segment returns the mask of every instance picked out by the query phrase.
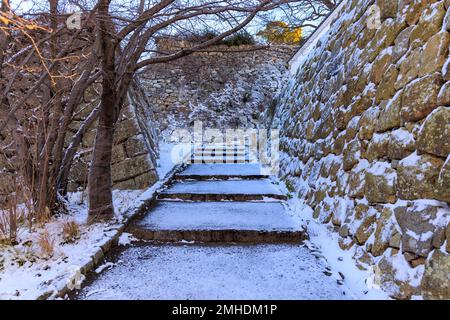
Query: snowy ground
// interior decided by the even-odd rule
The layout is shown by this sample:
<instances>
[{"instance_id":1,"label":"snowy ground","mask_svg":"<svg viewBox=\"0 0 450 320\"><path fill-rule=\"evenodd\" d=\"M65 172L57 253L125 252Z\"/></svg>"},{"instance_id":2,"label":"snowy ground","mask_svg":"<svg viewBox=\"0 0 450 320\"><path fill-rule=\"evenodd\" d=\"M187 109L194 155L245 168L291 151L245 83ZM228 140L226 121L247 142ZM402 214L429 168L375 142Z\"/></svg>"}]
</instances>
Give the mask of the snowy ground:
<instances>
[{"instance_id":1,"label":"snowy ground","mask_svg":"<svg viewBox=\"0 0 450 320\"><path fill-rule=\"evenodd\" d=\"M147 245L133 245L120 253L113 261L115 267L101 273L97 279L81 291L78 299L232 299L349 299L353 295L343 286L338 284L339 277L331 273L322 259L312 254L309 249L295 245L252 245L248 246L236 245L228 246L174 245Z\"/></svg>"},{"instance_id":2,"label":"snowy ground","mask_svg":"<svg viewBox=\"0 0 450 320\"><path fill-rule=\"evenodd\" d=\"M55 217L44 226L35 229L30 233L25 227L21 231L19 237L19 244L14 246L0 246L0 300L9 299L35 299L44 294L59 290L67 284L73 282L78 284L84 279L80 272L80 267L90 261L93 254L97 252L101 246L117 233L125 213L130 207L134 206L142 191L121 191L114 193L114 199L117 216L117 221L111 224L101 223L87 225L87 207L84 201L80 203L80 193L71 195L70 200L69 214L63 216ZM79 239L71 243L64 243L62 232L62 223L67 220L77 222L80 231ZM42 251L38 238L47 232L54 251L50 256Z\"/></svg>"}]
</instances>

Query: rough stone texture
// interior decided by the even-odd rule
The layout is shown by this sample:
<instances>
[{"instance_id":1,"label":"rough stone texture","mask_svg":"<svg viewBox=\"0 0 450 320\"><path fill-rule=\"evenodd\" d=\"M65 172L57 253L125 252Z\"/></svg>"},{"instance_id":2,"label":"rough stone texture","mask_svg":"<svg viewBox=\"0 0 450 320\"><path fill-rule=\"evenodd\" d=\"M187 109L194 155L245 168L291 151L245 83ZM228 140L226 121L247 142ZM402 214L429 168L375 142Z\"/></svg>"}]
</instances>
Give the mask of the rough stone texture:
<instances>
[{"instance_id":1,"label":"rough stone texture","mask_svg":"<svg viewBox=\"0 0 450 320\"><path fill-rule=\"evenodd\" d=\"M128 104L121 113L114 135L114 143L112 155L112 169L113 189L144 189L155 183L159 179L156 172L157 142L157 136L152 124L154 120L152 116L152 107L145 98L143 91L134 90L130 92ZM69 184L68 191L74 191L83 190L87 185L87 178L91 157L91 151L94 144L95 136L95 130L91 130L83 137L82 146L79 151L80 156L76 158L69 174ZM78 125L89 113L85 112L84 117L79 118ZM74 133L77 129L77 124L71 128Z\"/></svg>"},{"instance_id":2,"label":"rough stone texture","mask_svg":"<svg viewBox=\"0 0 450 320\"><path fill-rule=\"evenodd\" d=\"M154 107L154 116L163 139L169 140L174 129L191 128L194 121L202 121L204 127L215 128L252 128L256 127L263 112L270 105L272 97L279 91L285 82L286 64L296 48L291 46L276 46L269 49L261 50L254 46L245 45L232 47L224 46L217 46L213 52L199 52L170 63L170 67L166 64L158 64L150 66L142 76L147 89L149 104ZM174 52L189 45L189 42L174 38L161 38L157 44L159 50L163 52Z\"/></svg>"},{"instance_id":3,"label":"rough stone texture","mask_svg":"<svg viewBox=\"0 0 450 320\"><path fill-rule=\"evenodd\" d=\"M443 191L438 183L438 179L440 171L443 166L444 162L441 158L426 154L420 155L414 153L400 161L397 170L398 174L397 189L397 195L402 199L412 200L417 199L434 199L450 201L450 196L444 188Z\"/></svg>"},{"instance_id":4,"label":"rough stone texture","mask_svg":"<svg viewBox=\"0 0 450 320\"><path fill-rule=\"evenodd\" d=\"M423 257L427 257L432 248L432 237L437 228L432 222L437 216L438 207L427 205L415 205L409 208L403 207L399 207L394 210L396 219L402 232L401 240L402 242L402 251L412 253Z\"/></svg>"},{"instance_id":5,"label":"rough stone texture","mask_svg":"<svg viewBox=\"0 0 450 320\"><path fill-rule=\"evenodd\" d=\"M446 157L450 152L450 107L440 107L431 114L427 118L422 126L417 143L417 149L422 152L431 154L442 157Z\"/></svg>"},{"instance_id":6,"label":"rough stone texture","mask_svg":"<svg viewBox=\"0 0 450 320\"><path fill-rule=\"evenodd\" d=\"M440 74L436 73L436 74L427 75L412 82L406 86L404 90L402 102L401 117L404 122L410 122L420 120L426 117L433 109L437 107L437 98L442 85L442 78Z\"/></svg>"},{"instance_id":7,"label":"rough stone texture","mask_svg":"<svg viewBox=\"0 0 450 320\"><path fill-rule=\"evenodd\" d=\"M393 297L405 299L420 293L420 283L424 266L431 258L432 250L439 246L449 251L450 194L449 117L450 99L449 18L449 1L440 0L424 1L420 0L384 1L374 1L380 6L382 13L382 26L374 31L366 28L367 11L370 1L348 1L344 6L345 14L341 13L331 26L325 41L320 41L302 59L299 69L279 96L271 126L280 129L280 159L281 177L290 177L291 185L299 185L298 195L315 208L314 215L320 222L332 224L341 236L338 244L345 249L357 245L366 264L377 260L382 287L391 292ZM354 205L343 221L337 215L339 210L332 206L331 198ZM410 274L415 274L414 286L406 282L410 280L395 271L396 265L391 265L392 259L410 269ZM320 169L320 175L313 169L317 163L327 163L330 156L334 159L336 170ZM327 121L327 114L332 114L332 122ZM296 179L305 180L295 184Z\"/></svg>"},{"instance_id":8,"label":"rough stone texture","mask_svg":"<svg viewBox=\"0 0 450 320\"><path fill-rule=\"evenodd\" d=\"M413 286L408 282L400 280L396 277L397 271L391 261L391 260L384 256L380 261L375 267L376 273L379 279L382 288L386 291L390 293L393 298L402 300L406 299L410 299L414 295L419 294L420 290L419 288Z\"/></svg>"},{"instance_id":9,"label":"rough stone texture","mask_svg":"<svg viewBox=\"0 0 450 320\"><path fill-rule=\"evenodd\" d=\"M396 198L396 190L395 186L396 180L396 171L389 166L383 166L383 163L378 163L374 162L370 168L366 171L365 180L366 178L365 193L367 200L371 203L395 203L397 199Z\"/></svg>"},{"instance_id":10,"label":"rough stone texture","mask_svg":"<svg viewBox=\"0 0 450 320\"><path fill-rule=\"evenodd\" d=\"M421 287L423 296L427 299L441 299L450 300L450 255L444 253L439 250L435 250L430 259L426 263L424 276L422 280Z\"/></svg>"},{"instance_id":11,"label":"rough stone texture","mask_svg":"<svg viewBox=\"0 0 450 320\"><path fill-rule=\"evenodd\" d=\"M374 236L374 242L372 246L371 253L376 257L382 255L387 248L391 245L389 240L393 238L394 234L396 231L395 223L392 218L393 214L392 210L388 208L383 208L380 218L377 220L377 224Z\"/></svg>"}]
</instances>

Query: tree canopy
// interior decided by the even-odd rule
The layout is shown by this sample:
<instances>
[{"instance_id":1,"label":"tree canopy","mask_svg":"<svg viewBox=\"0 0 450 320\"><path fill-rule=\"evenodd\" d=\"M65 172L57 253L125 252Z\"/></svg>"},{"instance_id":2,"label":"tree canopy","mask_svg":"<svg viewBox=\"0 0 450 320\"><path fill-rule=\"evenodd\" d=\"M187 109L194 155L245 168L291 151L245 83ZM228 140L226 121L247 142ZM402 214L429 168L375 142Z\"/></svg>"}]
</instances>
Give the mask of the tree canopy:
<instances>
[{"instance_id":1,"label":"tree canopy","mask_svg":"<svg viewBox=\"0 0 450 320\"><path fill-rule=\"evenodd\" d=\"M265 28L257 34L264 38L268 43L273 44L286 44L293 45L300 44L302 39L303 31L301 27L291 27L286 23L282 21L271 21L266 24Z\"/></svg>"}]
</instances>

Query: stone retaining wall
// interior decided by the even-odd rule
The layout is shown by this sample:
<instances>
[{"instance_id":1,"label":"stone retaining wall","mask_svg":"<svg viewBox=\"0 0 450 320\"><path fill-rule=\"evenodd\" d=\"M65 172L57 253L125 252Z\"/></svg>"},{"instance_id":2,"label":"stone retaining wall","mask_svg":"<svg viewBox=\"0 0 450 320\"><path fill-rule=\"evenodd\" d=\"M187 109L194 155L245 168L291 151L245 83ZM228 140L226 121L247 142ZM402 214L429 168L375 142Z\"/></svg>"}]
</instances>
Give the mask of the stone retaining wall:
<instances>
[{"instance_id":1,"label":"stone retaining wall","mask_svg":"<svg viewBox=\"0 0 450 320\"><path fill-rule=\"evenodd\" d=\"M129 92L128 104L121 113L114 135L114 143L112 155L112 169L113 189L145 189L154 184L158 179L156 168L156 159L158 155L158 147L157 134L153 120L152 108L148 101L142 88L135 86ZM91 159L91 153L95 138L95 130L90 130L83 138L82 143L69 176L69 191L83 190L86 186L89 167ZM80 124L90 112L92 108L88 108L80 113L80 117L71 126L73 135L78 129ZM80 109L86 107L81 105Z\"/></svg>"},{"instance_id":2,"label":"stone retaining wall","mask_svg":"<svg viewBox=\"0 0 450 320\"><path fill-rule=\"evenodd\" d=\"M294 52L295 47L289 46L275 46L268 49L263 49L259 46L242 45L230 47L222 45L211 48L209 52L198 52L170 63L153 65L142 75L147 85L147 92L149 100L155 111L155 118L164 137L168 140L174 130L180 128L191 128L194 121L202 121L205 127L224 128L253 128L259 126L260 116L286 82L287 68L287 62ZM175 39L165 39L158 43L158 50L165 52L172 52L184 46L191 44Z\"/></svg>"},{"instance_id":3,"label":"stone retaining wall","mask_svg":"<svg viewBox=\"0 0 450 320\"><path fill-rule=\"evenodd\" d=\"M331 30L321 39L307 57L301 57L300 68L281 94L272 126L281 128L281 174L290 189L314 209L314 217L340 234L339 244L344 250L354 250L356 261L361 269L373 269L376 282L393 297L403 299L422 294L425 298L450 298L450 208L450 61L449 57L450 31L450 1L422 0L349 0L331 26ZM375 3L381 11L381 27L373 29L369 28L370 8Z\"/></svg>"}]
</instances>

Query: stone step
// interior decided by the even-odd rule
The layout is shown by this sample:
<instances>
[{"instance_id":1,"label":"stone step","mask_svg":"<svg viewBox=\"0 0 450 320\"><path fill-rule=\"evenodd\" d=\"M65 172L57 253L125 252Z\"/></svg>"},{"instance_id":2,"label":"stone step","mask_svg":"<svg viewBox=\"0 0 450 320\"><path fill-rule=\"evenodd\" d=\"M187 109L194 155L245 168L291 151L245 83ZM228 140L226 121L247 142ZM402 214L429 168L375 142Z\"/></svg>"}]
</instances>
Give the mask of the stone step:
<instances>
[{"instance_id":1,"label":"stone step","mask_svg":"<svg viewBox=\"0 0 450 320\"><path fill-rule=\"evenodd\" d=\"M222 163L244 163L252 161L257 161L254 159L243 157L194 157L192 158L191 159L191 163L201 163L205 164Z\"/></svg>"},{"instance_id":2,"label":"stone step","mask_svg":"<svg viewBox=\"0 0 450 320\"><path fill-rule=\"evenodd\" d=\"M268 172L262 168L259 164L191 164L184 171L176 175L176 179L180 180L210 180L215 179L219 180L234 179L242 179L251 180L264 179L269 177Z\"/></svg>"},{"instance_id":3,"label":"stone step","mask_svg":"<svg viewBox=\"0 0 450 320\"><path fill-rule=\"evenodd\" d=\"M217 152L210 152L204 151L206 152L196 152L192 155L197 156L240 156L242 157L247 155L249 154L243 151L233 152L235 151L231 151L221 152L223 151Z\"/></svg>"},{"instance_id":4,"label":"stone step","mask_svg":"<svg viewBox=\"0 0 450 320\"><path fill-rule=\"evenodd\" d=\"M260 179L258 180L242 180L208 181L186 181L178 182L158 195L158 199L188 200L193 201L257 201L273 199L284 200L288 198L281 191L267 179Z\"/></svg>"},{"instance_id":5,"label":"stone step","mask_svg":"<svg viewBox=\"0 0 450 320\"><path fill-rule=\"evenodd\" d=\"M215 151L219 152L228 151L233 152L237 151L240 152L244 152L248 150L248 148L246 147L236 147L230 146L226 147L226 146L224 147L210 147L198 148L194 148L194 152L208 152Z\"/></svg>"},{"instance_id":6,"label":"stone step","mask_svg":"<svg viewBox=\"0 0 450 320\"><path fill-rule=\"evenodd\" d=\"M282 204L278 202L272 203L226 202L198 202L192 203L159 201L154 209L141 220L130 225L129 230L136 238L144 240L152 240L169 242L188 241L213 242L271 243L298 243L306 238L305 231L299 226L294 221L286 212Z\"/></svg>"}]
</instances>

